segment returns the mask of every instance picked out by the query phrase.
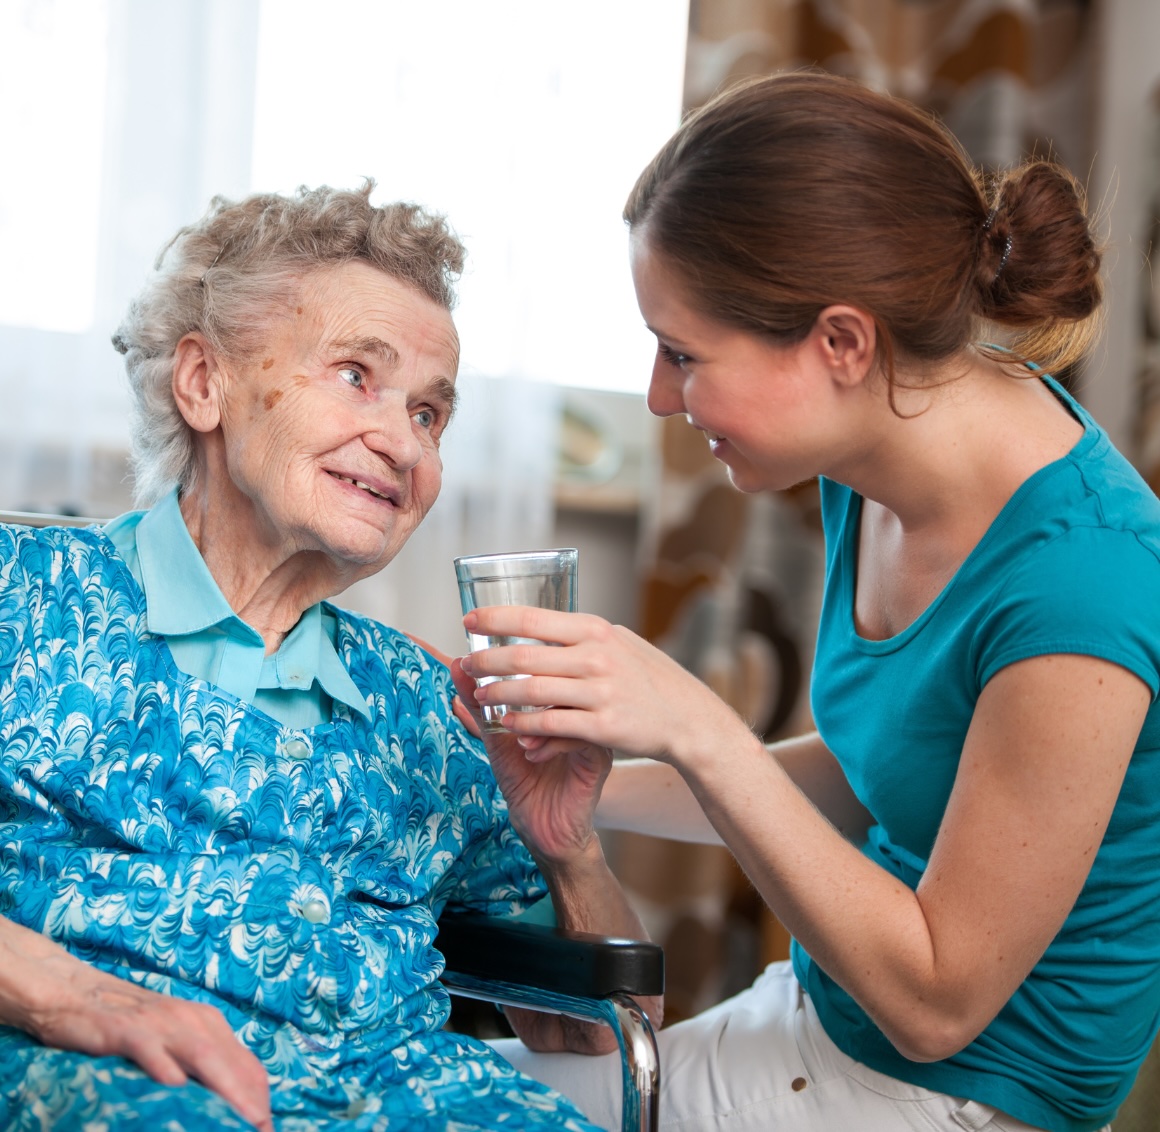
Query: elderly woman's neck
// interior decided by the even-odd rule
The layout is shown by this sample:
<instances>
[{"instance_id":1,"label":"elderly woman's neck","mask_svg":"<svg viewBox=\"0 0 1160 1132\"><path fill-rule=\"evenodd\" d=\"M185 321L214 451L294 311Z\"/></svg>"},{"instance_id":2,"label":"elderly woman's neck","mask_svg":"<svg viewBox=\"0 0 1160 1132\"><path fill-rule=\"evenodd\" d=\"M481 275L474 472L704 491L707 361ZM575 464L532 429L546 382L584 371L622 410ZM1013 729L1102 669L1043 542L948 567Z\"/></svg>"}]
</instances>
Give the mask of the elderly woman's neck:
<instances>
[{"instance_id":1,"label":"elderly woman's neck","mask_svg":"<svg viewBox=\"0 0 1160 1132\"><path fill-rule=\"evenodd\" d=\"M181 496L180 505L186 527L214 579L233 611L264 638L267 655L274 653L308 608L346 588L354 579L340 576L341 571L329 556L313 550L294 550L261 522L247 499L224 499L197 489Z\"/></svg>"}]
</instances>

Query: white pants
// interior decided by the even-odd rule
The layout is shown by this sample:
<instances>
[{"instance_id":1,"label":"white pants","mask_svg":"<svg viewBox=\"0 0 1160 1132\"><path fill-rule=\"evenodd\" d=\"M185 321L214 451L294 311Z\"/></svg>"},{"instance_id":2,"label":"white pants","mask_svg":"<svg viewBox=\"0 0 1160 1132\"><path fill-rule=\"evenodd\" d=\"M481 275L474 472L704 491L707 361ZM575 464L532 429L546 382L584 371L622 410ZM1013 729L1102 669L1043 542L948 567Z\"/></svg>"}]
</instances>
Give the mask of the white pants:
<instances>
[{"instance_id":1,"label":"white pants","mask_svg":"<svg viewBox=\"0 0 1160 1132\"><path fill-rule=\"evenodd\" d=\"M983 1132L1035 1132L1033 1128L988 1106L918 1088L871 1070L840 1051L827 1036L808 997L803 993L788 962L772 964L751 988L693 1018L658 1032L662 1080L661 1127L672 1132L757 1132L830 1132L848 1128L866 1132ZM565 1094L596 1123L610 1129L620 1129L621 1072L618 1055L540 1054L531 1052L516 1039L492 1043L518 1069Z\"/></svg>"}]
</instances>

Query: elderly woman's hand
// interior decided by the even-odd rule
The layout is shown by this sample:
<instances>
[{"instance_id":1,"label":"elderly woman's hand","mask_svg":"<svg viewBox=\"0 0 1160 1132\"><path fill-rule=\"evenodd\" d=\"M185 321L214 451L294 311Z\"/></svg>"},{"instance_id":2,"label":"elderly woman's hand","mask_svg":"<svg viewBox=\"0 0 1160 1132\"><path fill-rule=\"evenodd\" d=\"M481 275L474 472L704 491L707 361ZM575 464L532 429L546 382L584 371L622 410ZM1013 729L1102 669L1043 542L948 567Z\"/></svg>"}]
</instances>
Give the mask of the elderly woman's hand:
<instances>
[{"instance_id":1,"label":"elderly woman's hand","mask_svg":"<svg viewBox=\"0 0 1160 1132\"><path fill-rule=\"evenodd\" d=\"M611 768L611 751L580 740L568 743L555 759L540 761L531 759L514 734L492 733L483 736L496 778L509 807L512 823L541 865L565 864L588 853L595 841L593 821L600 790ZM477 729L480 721L474 680L464 671L463 658L452 661L450 668L462 705L469 706Z\"/></svg>"},{"instance_id":2,"label":"elderly woman's hand","mask_svg":"<svg viewBox=\"0 0 1160 1132\"><path fill-rule=\"evenodd\" d=\"M482 731L480 718L467 707L461 696L457 696L453 699L452 706L453 714L475 738L482 739ZM410 632L404 634L419 647L449 669L451 668L454 658L421 638Z\"/></svg>"},{"instance_id":3,"label":"elderly woman's hand","mask_svg":"<svg viewBox=\"0 0 1160 1132\"><path fill-rule=\"evenodd\" d=\"M610 749L581 740L557 740L548 758L528 752L514 733L488 733L483 736L497 781L508 804L511 821L544 872L559 926L575 930L634 938L648 938L642 923L608 868L594 825L596 806L613 761ZM608 1027L509 1007L506 1012L515 1031L529 1048L543 1051L564 1050L593 1054L610 1053L617 1045ZM450 670L463 705L469 705L477 727L481 717L473 678L464 670L463 658L451 662ZM663 999L643 998L640 1003L659 1028L663 1015Z\"/></svg>"},{"instance_id":4,"label":"elderly woman's hand","mask_svg":"<svg viewBox=\"0 0 1160 1132\"><path fill-rule=\"evenodd\" d=\"M610 751L581 742L569 743L565 759L540 768L512 735L484 735L475 694L476 684L464 671L461 662L412 634L407 634L415 643L449 668L459 694L453 702L453 712L471 734L484 740L515 826L534 853L547 862L588 848L593 836L592 823L600 790L611 766Z\"/></svg>"},{"instance_id":5,"label":"elderly woman's hand","mask_svg":"<svg viewBox=\"0 0 1160 1132\"><path fill-rule=\"evenodd\" d=\"M101 1056L121 1056L135 1063L155 1080L165 1085L182 1086L192 1077L224 1098L241 1116L263 1132L272 1132L269 1084L263 1065L238 1039L221 1013L212 1006L159 994L103 972L82 961L46 937L10 921L0 919L0 1022L18 1027L47 1046Z\"/></svg>"}]
</instances>

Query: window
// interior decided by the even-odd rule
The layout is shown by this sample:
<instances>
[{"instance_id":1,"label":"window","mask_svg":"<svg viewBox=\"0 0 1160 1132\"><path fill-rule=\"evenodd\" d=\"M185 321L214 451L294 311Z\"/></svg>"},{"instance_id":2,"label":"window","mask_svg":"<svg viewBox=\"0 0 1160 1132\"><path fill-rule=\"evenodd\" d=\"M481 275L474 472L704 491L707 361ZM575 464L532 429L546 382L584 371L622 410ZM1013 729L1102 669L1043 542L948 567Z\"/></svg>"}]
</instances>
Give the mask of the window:
<instances>
[{"instance_id":1,"label":"window","mask_svg":"<svg viewBox=\"0 0 1160 1132\"><path fill-rule=\"evenodd\" d=\"M287 191L302 183L352 185L369 175L377 181L376 199L412 199L446 214L469 248L457 315L467 370L621 391L644 391L651 367L652 345L636 309L627 262L627 234L621 219L622 205L639 172L679 122L688 6L678 0L568 0L446 0L424 4L363 0L339 0L322 9L312 0L263 0L260 13L252 178L254 189Z\"/></svg>"},{"instance_id":2,"label":"window","mask_svg":"<svg viewBox=\"0 0 1160 1132\"><path fill-rule=\"evenodd\" d=\"M0 191L0 241L5 269L0 275L0 323L53 331L84 332L94 320L106 86L108 13L106 0L18 0L0 5L0 152L7 155L5 182Z\"/></svg>"},{"instance_id":3,"label":"window","mask_svg":"<svg viewBox=\"0 0 1160 1132\"><path fill-rule=\"evenodd\" d=\"M121 449L127 441L128 396L122 361L109 340L164 241L205 210L214 193L236 198L253 189L292 189L301 183L354 184L368 174L378 181L378 199L410 198L446 213L470 251L457 312L465 373L642 392L651 367L651 346L633 299L621 208L634 179L679 120L687 26L687 0L329 0L4 0L0 5L0 150L8 161L0 192L0 448L54 442ZM31 497L20 486L4 491L8 499Z\"/></svg>"}]
</instances>

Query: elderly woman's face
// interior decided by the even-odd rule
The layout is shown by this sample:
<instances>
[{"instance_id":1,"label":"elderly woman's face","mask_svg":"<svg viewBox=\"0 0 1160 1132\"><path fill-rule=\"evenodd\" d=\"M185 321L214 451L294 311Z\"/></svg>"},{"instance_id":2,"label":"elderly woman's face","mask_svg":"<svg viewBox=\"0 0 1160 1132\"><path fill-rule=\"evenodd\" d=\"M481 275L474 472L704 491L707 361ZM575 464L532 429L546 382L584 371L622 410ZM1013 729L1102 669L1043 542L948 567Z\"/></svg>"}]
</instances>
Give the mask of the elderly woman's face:
<instances>
[{"instance_id":1,"label":"elderly woman's face","mask_svg":"<svg viewBox=\"0 0 1160 1132\"><path fill-rule=\"evenodd\" d=\"M453 407L459 343L449 313L415 289L361 262L307 276L297 300L270 328L266 343L247 365L230 368L221 386L221 443L229 483L214 483L211 463L207 491L234 495L243 524L254 527L238 535L284 553L315 550L363 575L382 566L396 554L436 500L441 484L440 436Z\"/></svg>"}]
</instances>

